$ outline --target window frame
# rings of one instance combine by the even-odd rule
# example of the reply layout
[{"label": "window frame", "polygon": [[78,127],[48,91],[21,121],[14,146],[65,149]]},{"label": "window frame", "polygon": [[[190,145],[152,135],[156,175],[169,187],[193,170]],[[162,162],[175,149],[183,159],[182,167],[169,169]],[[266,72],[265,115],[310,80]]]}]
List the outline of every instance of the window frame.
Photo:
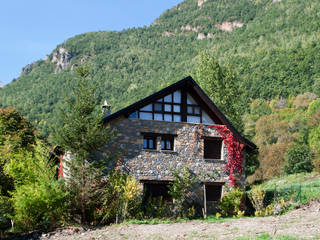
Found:
[{"label": "window frame", "polygon": [[[145,135],[143,135],[143,149],[146,150],[156,150],[157,148],[157,136]],[[150,140],[154,141],[153,142],[153,147],[150,147]],[[147,145],[145,148],[145,140],[147,140]]]},{"label": "window frame", "polygon": [[[162,135],[161,138],[160,143],[160,147],[162,151],[174,151],[174,135]],[[166,147],[169,145],[167,145],[168,141],[170,144],[170,148]],[[164,149],[162,146],[162,142],[164,142]]]}]

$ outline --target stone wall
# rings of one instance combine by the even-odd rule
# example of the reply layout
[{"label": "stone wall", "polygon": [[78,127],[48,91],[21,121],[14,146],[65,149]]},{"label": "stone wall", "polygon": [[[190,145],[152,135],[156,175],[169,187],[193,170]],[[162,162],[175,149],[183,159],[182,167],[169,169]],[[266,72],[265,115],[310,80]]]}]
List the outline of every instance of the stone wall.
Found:
[{"label": "stone wall", "polygon": [[[209,174],[216,173],[215,181],[224,182],[228,185],[228,176],[223,172],[227,161],[227,150],[225,146],[222,147],[222,159],[218,160],[205,160],[203,157],[204,141],[201,137],[205,136],[212,137],[220,137],[219,133],[214,129],[202,124],[157,121],[151,120],[131,119],[120,117],[111,122],[110,125],[112,128],[117,129],[117,135],[110,146],[106,146],[106,151],[111,150],[120,149],[121,167],[128,170],[130,174],[134,176],[139,180],[171,180],[170,169],[181,169],[185,166],[189,168],[196,174]],[[147,132],[163,134],[173,134],[177,136],[174,139],[174,151],[160,150],[160,137],[157,138],[157,150],[151,150],[143,149],[143,137],[142,132]],[[202,179],[207,182],[210,179]]]}]

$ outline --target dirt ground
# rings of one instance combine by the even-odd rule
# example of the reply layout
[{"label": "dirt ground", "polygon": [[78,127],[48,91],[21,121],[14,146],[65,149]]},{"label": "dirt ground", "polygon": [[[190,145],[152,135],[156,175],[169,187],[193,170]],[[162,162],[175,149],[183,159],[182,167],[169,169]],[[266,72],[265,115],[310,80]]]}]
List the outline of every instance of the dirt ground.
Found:
[{"label": "dirt ground", "polygon": [[151,239],[158,240],[162,239],[166,240],[173,239],[236,239],[243,237],[255,239],[255,237],[268,233],[271,237],[288,236],[307,239],[320,239],[320,200],[317,200],[281,216],[261,217],[234,219],[219,223],[210,223],[198,220],[181,223],[149,225],[118,225],[110,226],[95,230],[82,231],[78,228],[70,228],[58,230],[58,231],[42,235],[39,239],[46,240],[60,240],[83,239],[87,240],[110,239],[114,240],[119,239]]}]

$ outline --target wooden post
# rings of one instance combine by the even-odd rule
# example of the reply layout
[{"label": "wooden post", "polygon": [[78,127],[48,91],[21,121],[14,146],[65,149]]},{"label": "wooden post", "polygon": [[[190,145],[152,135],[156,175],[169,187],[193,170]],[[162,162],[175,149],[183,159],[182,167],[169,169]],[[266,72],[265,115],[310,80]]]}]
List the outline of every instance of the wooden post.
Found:
[{"label": "wooden post", "polygon": [[203,185],[203,193],[204,205],[204,209],[203,216],[204,214],[204,219],[206,219],[207,215],[207,210],[206,195],[206,186],[204,182]]}]

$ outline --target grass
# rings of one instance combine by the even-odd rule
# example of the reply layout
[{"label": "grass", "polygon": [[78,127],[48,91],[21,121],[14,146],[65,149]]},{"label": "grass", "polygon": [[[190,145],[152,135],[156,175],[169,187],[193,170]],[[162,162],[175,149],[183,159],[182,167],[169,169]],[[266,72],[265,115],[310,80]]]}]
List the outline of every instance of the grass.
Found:
[{"label": "grass", "polygon": [[149,219],[139,220],[135,219],[129,220],[121,224],[127,225],[134,224],[138,225],[145,224],[153,225],[160,224],[169,224],[181,222],[185,222],[189,220],[181,218],[175,219],[165,219],[167,218],[162,219],[156,218],[152,218],[154,219]]},{"label": "grass", "polygon": [[314,173],[305,173],[293,174],[282,177],[274,177],[273,179],[269,180],[262,184],[261,183],[262,188],[266,190],[269,189],[274,189],[275,186],[283,188],[289,188],[293,186],[300,186],[298,185],[307,186],[320,186],[320,173],[316,173],[312,172]]},{"label": "grass", "polygon": [[266,191],[271,198],[269,201],[273,201],[273,195],[276,190],[278,199],[284,198],[286,202],[287,201],[294,202],[293,207],[298,205],[307,203],[312,200],[320,198],[320,173],[301,173],[297,174],[288,175],[283,177],[276,177],[261,184],[262,189]]},{"label": "grass", "polygon": [[145,219],[141,220],[135,219],[129,220],[125,222],[124,222],[120,224],[128,225],[133,224],[140,225],[144,224],[148,225],[165,224],[169,224],[185,222],[190,221],[201,221],[211,223],[222,223],[236,218],[229,217],[227,218],[216,217],[215,215],[211,215],[206,218],[207,219],[199,218],[192,219],[182,218],[173,219],[167,218],[161,218]]}]

